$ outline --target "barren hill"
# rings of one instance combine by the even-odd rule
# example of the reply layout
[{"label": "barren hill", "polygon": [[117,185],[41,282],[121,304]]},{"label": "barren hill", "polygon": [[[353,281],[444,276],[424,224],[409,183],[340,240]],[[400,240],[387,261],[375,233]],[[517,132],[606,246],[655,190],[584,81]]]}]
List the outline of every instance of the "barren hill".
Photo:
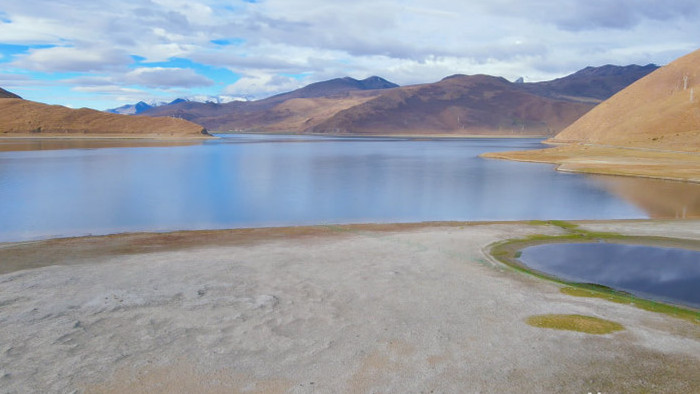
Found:
[{"label": "barren hill", "polygon": [[475,134],[554,135],[592,108],[595,104],[553,99],[529,93],[518,84],[511,83],[502,78],[480,75],[469,76],[454,75],[436,83],[403,87],[384,92],[380,96],[337,113],[332,117],[308,130],[319,133],[438,133]]},{"label": "barren hill", "polygon": [[680,58],[639,80],[600,105],[551,140],[551,142],[583,142],[608,145],[627,146],[685,151],[700,151],[700,49],[690,54]]},{"label": "barren hill", "polygon": [[377,90],[394,88],[400,86],[377,76],[373,76],[362,80],[358,80],[348,77],[331,79],[331,80],[314,83],[293,91],[273,96],[262,101],[271,102],[279,102],[291,99],[302,98],[317,98],[322,97],[326,98],[337,97],[347,97],[352,91],[373,90]]},{"label": "barren hill", "polygon": [[602,103],[553,138],[547,141],[562,145],[555,148],[533,151],[491,153],[483,156],[513,160],[558,163],[558,170],[582,172],[652,177],[687,181],[700,183],[700,91],[700,49],[651,73]]},{"label": "barren hill", "polygon": [[78,109],[72,109],[61,106],[44,104],[16,98],[1,98],[0,103],[0,136],[14,136],[29,135],[38,137],[43,136],[71,136],[94,137],[106,136],[123,137],[148,137],[160,138],[164,137],[183,138],[201,138],[209,135],[203,127],[181,119],[167,118],[157,118],[111,114],[86,108]]},{"label": "barren hill", "polygon": [[206,127],[211,130],[226,131],[301,132],[328,118],[339,111],[356,105],[378,95],[381,91],[398,86],[377,76],[361,80],[345,77],[312,84],[297,90],[277,95],[261,100],[249,102],[238,101],[222,104],[190,102],[184,102],[152,108],[141,114],[151,116],[172,116],[193,121]]}]

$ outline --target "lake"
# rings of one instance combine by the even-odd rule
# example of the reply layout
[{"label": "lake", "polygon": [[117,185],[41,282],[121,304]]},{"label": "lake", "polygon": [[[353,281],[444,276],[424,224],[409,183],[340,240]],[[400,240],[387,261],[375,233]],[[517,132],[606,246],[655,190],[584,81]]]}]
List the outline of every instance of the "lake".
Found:
[{"label": "lake", "polygon": [[[541,148],[540,139],[455,139],[349,138],[308,136],[224,135],[220,139],[186,144],[124,141],[2,141],[0,152],[0,242],[132,231],[157,231],[372,222],[465,221],[539,219],[609,219],[690,216],[700,213],[700,185],[630,178],[591,176],[555,172],[552,165],[513,162],[479,158],[481,152]],[[635,200],[636,191],[657,190],[653,203]]]},{"label": "lake", "polygon": [[593,283],[625,291],[640,297],[689,306],[700,309],[700,251],[684,249],[608,243],[554,243],[532,246],[524,249],[519,259],[527,266],[544,273],[569,281],[584,283]]}]

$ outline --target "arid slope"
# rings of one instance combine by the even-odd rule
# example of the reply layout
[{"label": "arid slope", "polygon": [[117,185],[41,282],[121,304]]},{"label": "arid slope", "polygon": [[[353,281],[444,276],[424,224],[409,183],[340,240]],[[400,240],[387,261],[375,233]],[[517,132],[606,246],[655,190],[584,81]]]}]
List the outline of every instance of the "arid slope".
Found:
[{"label": "arid slope", "polygon": [[384,92],[378,97],[343,111],[309,130],[318,133],[356,133],[379,134],[406,133],[427,133],[531,135],[554,135],[592,108],[595,104],[552,99],[529,93],[518,84],[513,84],[502,78],[483,75],[456,75],[435,83],[403,87]]},{"label": "arid slope", "polygon": [[192,121],[204,125],[208,130],[224,131],[275,132],[303,132],[323,121],[340,111],[362,103],[378,95],[385,89],[392,89],[397,85],[378,77],[371,77],[361,80],[346,77],[315,83],[296,90],[256,101],[244,102],[239,101],[222,104],[190,102],[184,102],[152,108],[143,112],[143,115],[154,116],[172,116]]},{"label": "arid slope", "polygon": [[700,49],[677,60],[639,80],[598,106],[551,140],[551,142],[579,142],[610,145],[696,152],[700,150],[700,81]]},{"label": "arid slope", "polygon": [[56,136],[109,137],[174,138],[200,138],[209,136],[205,129],[200,125],[180,119],[163,117],[159,118],[111,114],[86,108],[78,109],[72,109],[61,106],[44,104],[16,98],[1,98],[0,103],[0,137],[17,136],[47,137]]},{"label": "arid slope", "polygon": [[483,156],[515,160],[557,163],[560,170],[582,172],[653,177],[696,182],[700,182],[700,74],[700,49],[677,60],[639,80],[589,112],[548,142],[562,145],[555,148],[523,152],[502,152]]}]

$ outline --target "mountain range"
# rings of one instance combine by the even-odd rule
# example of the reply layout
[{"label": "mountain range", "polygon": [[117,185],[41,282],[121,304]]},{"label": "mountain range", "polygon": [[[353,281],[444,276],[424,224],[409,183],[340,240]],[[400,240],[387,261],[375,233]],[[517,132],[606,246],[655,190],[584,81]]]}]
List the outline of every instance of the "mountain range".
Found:
[{"label": "mountain range", "polygon": [[165,105],[172,105],[188,101],[204,103],[215,103],[220,104],[238,100],[237,98],[226,96],[212,96],[200,95],[198,96],[192,96],[185,98],[177,98],[169,102],[163,102],[153,101],[149,102],[141,101],[135,104],[128,104],[115,108],[105,110],[105,112],[118,114],[137,115],[149,109]]},{"label": "mountain range", "polygon": [[[401,86],[376,76],[361,80],[345,77],[314,83],[299,89],[257,101],[203,102],[180,99],[156,107],[143,101],[121,111],[139,116],[119,115],[85,109],[78,110],[32,102],[5,90],[0,90],[0,113],[3,117],[0,134],[54,135],[58,133],[80,135],[201,136],[206,130],[232,131],[352,134],[505,135],[539,135],[554,136],[603,100],[633,81],[656,69],[654,65],[642,66],[615,66],[589,67],[566,77],[551,81],[534,83],[510,82],[502,78],[484,75],[453,75],[435,83]],[[157,120],[152,117],[166,117]]]},{"label": "mountain range", "polygon": [[361,80],[345,77],[314,83],[296,90],[256,101],[238,101],[220,104],[214,103],[181,102],[146,109],[141,114],[149,116],[171,116],[189,120],[215,131],[275,132],[351,134],[475,134],[498,135],[540,135],[553,136],[598,104],[629,84],[655,70],[657,65],[645,65],[588,67],[569,76],[551,81],[532,83],[512,83],[502,78],[483,75],[455,75],[434,83],[400,86],[376,76]]}]

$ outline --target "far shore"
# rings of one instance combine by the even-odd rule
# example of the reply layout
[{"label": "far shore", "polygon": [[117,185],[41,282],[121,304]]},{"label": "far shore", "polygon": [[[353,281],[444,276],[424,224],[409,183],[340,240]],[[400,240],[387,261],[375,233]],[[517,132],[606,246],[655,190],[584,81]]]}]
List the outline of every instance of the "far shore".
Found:
[{"label": "far shore", "polygon": [[364,137],[369,138],[375,137],[382,138],[423,138],[428,139],[432,138],[439,139],[480,139],[485,138],[508,139],[542,139],[551,137],[551,135],[519,135],[498,133],[490,134],[489,133],[479,134],[469,133],[471,134],[422,132],[408,133],[316,133],[294,132],[286,132],[266,131],[262,132],[246,131],[212,131],[213,134],[233,134],[256,135],[278,135],[309,136],[322,136],[337,137],[360,138]]},{"label": "far shore", "polygon": [[[481,157],[527,162],[557,164],[556,170],[566,172],[639,177],[694,183],[700,183],[700,152],[663,150],[588,144],[562,143],[551,143],[545,139],[544,144],[552,145],[551,148],[523,151],[495,152],[483,153]],[[489,138],[512,139],[543,139],[549,136],[500,134],[454,134],[432,133],[401,133],[375,134],[353,133],[301,133],[231,131],[227,132],[212,132],[212,135],[188,136],[145,134],[140,135],[126,134],[40,134],[30,133],[22,134],[0,134],[0,144],[4,141],[132,141],[183,143],[204,141],[218,138],[216,134],[223,135],[319,136],[353,138],[443,139],[476,139]]]}]

